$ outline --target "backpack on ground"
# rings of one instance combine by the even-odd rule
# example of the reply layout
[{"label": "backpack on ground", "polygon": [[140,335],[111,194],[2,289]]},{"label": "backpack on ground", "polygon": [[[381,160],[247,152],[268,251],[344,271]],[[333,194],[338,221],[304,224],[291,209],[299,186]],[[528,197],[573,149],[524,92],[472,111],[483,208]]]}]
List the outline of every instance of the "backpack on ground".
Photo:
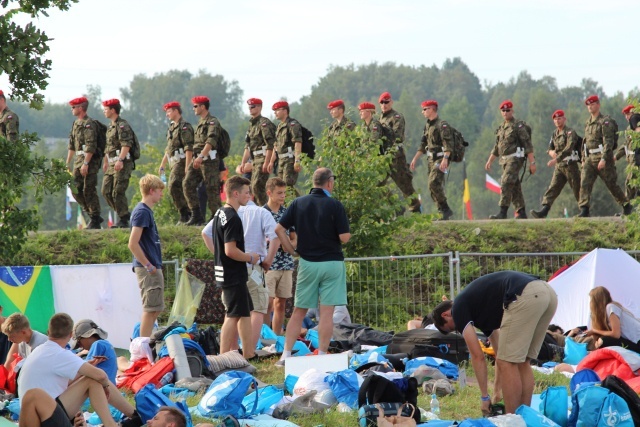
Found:
[{"label": "backpack on ground", "polygon": [[254,399],[254,406],[251,408],[245,408],[242,402],[248,391],[251,387],[257,389],[258,382],[252,375],[239,371],[231,371],[222,374],[216,378],[207,390],[198,404],[197,409],[201,416],[218,418],[230,415],[241,418],[256,411],[258,399]]},{"label": "backpack on ground", "polygon": [[[358,395],[358,406],[363,411],[363,407],[375,407],[375,404],[388,404],[393,405],[393,409],[389,407],[391,411],[390,415],[396,414],[399,406],[393,404],[401,405],[407,402],[417,407],[418,387],[418,382],[416,378],[403,378],[397,381],[404,381],[401,388],[396,383],[380,375],[374,373],[366,377],[359,390]],[[420,411],[414,416],[417,423],[420,419]],[[372,408],[364,409],[364,412],[374,412]],[[377,418],[378,411],[376,409],[375,414]],[[411,412],[407,415],[410,416]]]},{"label": "backpack on ground", "polygon": [[222,159],[226,158],[229,154],[231,142],[230,136],[227,130],[220,126],[221,131],[221,135],[218,148],[215,158]]},{"label": "backpack on ground", "polygon": [[596,385],[591,385],[578,388],[572,396],[572,410],[567,423],[567,427],[586,426],[603,427],[608,426],[633,427],[634,423],[627,403],[623,398],[612,392],[607,388]]},{"label": "backpack on ground", "polygon": [[464,138],[463,134],[458,130],[446,122],[443,121],[443,126],[448,126],[451,131],[453,147],[453,152],[451,153],[450,160],[453,162],[462,162],[464,158],[466,148],[470,145]]},{"label": "backpack on ground", "polygon": [[187,420],[187,427],[192,427],[192,421],[188,408],[184,402],[174,402],[153,386],[154,385],[148,384],[136,393],[134,398],[136,406],[136,409],[142,420],[145,423],[154,417],[160,407],[165,406],[174,407],[180,410],[185,416]]},{"label": "backpack on ground", "polygon": [[398,353],[407,353],[410,359],[427,356],[440,358],[456,364],[469,359],[469,351],[466,343],[461,334],[457,333],[443,334],[436,330],[426,329],[414,329],[395,334],[387,349],[387,353],[393,354]]},{"label": "backpack on ground", "polygon": [[197,334],[194,336],[194,340],[201,346],[203,350],[206,355],[216,355],[220,354],[220,347],[218,335],[217,331],[212,325],[203,330],[198,330]]},{"label": "backpack on ground", "polygon": [[97,148],[96,158],[101,159],[101,163],[106,150],[106,143],[107,139],[106,135],[107,131],[107,126],[98,120],[93,120],[96,124],[97,130],[96,138]]},{"label": "backpack on ground", "polygon": [[625,382],[615,375],[608,375],[602,382],[602,386],[619,396],[627,402],[633,419],[634,425],[640,426],[640,398],[636,392]]},{"label": "backpack on ground", "polygon": [[133,392],[137,392],[142,389],[145,385],[150,384],[154,385],[154,387],[159,387],[161,379],[168,373],[172,372],[174,369],[174,361],[169,357],[165,357],[160,359],[153,365],[149,369],[144,371],[133,379],[132,379],[130,388]]},{"label": "backpack on ground", "polygon": [[302,140],[302,144],[301,149],[302,153],[305,153],[309,158],[314,159],[315,155],[315,146],[313,141],[314,137],[310,130],[301,125]]}]

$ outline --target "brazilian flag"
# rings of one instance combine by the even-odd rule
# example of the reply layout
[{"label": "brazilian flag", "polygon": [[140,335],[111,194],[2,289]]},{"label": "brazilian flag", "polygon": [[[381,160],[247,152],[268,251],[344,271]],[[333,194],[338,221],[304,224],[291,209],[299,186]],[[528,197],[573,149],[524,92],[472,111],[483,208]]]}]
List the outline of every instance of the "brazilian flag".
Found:
[{"label": "brazilian flag", "polygon": [[55,313],[52,282],[49,266],[40,266],[34,267],[26,266],[24,267],[0,267],[0,304],[4,309],[3,313],[6,316],[15,312],[20,312],[27,316],[33,329],[46,334],[50,317]]}]

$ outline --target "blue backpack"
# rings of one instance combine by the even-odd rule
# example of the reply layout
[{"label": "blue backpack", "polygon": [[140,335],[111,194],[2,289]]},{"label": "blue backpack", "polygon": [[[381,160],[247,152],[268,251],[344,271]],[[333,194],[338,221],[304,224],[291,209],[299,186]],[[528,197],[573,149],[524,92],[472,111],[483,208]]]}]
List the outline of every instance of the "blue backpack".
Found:
[{"label": "blue backpack", "polygon": [[257,389],[258,384],[256,379],[251,375],[241,371],[230,371],[220,375],[213,381],[197,406],[197,409],[201,416],[207,417],[220,418],[229,415],[239,418],[255,413],[258,402],[257,397],[253,402],[253,407],[249,410],[243,405],[243,401],[250,387]]},{"label": "blue backpack", "polygon": [[192,427],[192,422],[189,410],[184,402],[175,402],[171,400],[151,384],[147,384],[135,394],[134,400],[135,398],[136,409],[142,420],[145,423],[154,417],[160,407],[164,406],[175,407],[182,411],[187,420],[187,427]]},{"label": "blue backpack", "polygon": [[629,407],[625,400],[616,394],[611,392],[606,388],[595,385],[591,385],[578,388],[572,396],[572,411],[568,420],[567,427],[574,427],[581,426],[598,427],[614,426],[625,427],[633,427],[634,423],[632,417]]},{"label": "blue backpack", "polygon": [[555,387],[550,387],[543,391],[539,407],[539,412],[560,426],[565,426],[568,418],[568,394],[565,386],[553,386]]}]

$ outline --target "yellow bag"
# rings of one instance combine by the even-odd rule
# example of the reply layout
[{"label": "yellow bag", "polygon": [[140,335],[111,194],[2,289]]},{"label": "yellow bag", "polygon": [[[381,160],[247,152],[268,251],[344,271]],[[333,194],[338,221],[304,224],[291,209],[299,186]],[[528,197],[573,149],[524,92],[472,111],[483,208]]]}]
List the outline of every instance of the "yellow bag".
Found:
[{"label": "yellow bag", "polygon": [[167,324],[177,321],[188,328],[192,324],[194,320],[205,289],[205,284],[194,276],[183,270],[180,279],[176,292],[175,298]]},{"label": "yellow bag", "polygon": [[415,406],[409,403],[405,403],[412,408],[412,412],[410,417],[406,417],[401,415],[403,406],[399,407],[397,415],[393,416],[384,416],[384,411],[380,405],[376,403],[379,413],[377,420],[377,427],[416,427],[417,425],[415,420],[413,416],[415,412]]}]

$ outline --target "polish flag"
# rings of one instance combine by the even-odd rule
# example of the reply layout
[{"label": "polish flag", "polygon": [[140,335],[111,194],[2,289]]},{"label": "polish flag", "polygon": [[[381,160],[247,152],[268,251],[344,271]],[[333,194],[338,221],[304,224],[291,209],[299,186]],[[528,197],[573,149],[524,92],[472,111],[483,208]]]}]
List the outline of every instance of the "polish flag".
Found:
[{"label": "polish flag", "polygon": [[112,218],[112,213],[109,209],[108,220],[108,227],[110,228],[114,225],[113,216]]},{"label": "polish flag", "polygon": [[487,173],[486,176],[486,180],[485,184],[487,189],[498,194],[502,193],[501,192],[501,185]]}]

